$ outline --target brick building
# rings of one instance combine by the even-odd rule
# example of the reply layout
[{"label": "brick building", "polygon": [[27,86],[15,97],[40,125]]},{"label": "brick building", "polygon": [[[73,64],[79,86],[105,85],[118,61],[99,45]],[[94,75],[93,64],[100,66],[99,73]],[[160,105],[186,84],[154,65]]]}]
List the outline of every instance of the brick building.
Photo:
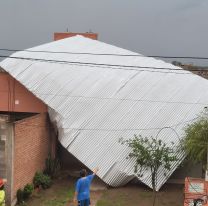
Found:
[{"label": "brick building", "polygon": [[176,61],[173,61],[172,64],[176,66],[182,67],[184,70],[191,71],[191,72],[200,76],[206,79],[208,79],[208,67],[196,66],[192,64],[184,64],[180,62]]},{"label": "brick building", "polygon": [[[208,95],[203,93],[201,88],[206,89],[208,84],[205,80],[195,75],[179,75],[174,72],[170,75],[162,73],[154,73],[146,71],[142,71],[135,75],[129,70],[122,71],[98,66],[102,63],[120,65],[129,65],[133,62],[137,65],[147,66],[156,64],[162,68],[172,66],[166,63],[152,59],[143,62],[141,58],[135,59],[129,51],[86,38],[77,36],[37,47],[39,51],[48,51],[47,58],[56,61],[63,61],[82,60],[86,64],[57,64],[41,61],[36,64],[31,60],[18,59],[20,53],[16,53],[17,59],[7,59],[2,62],[1,66],[29,89],[34,94],[47,104],[51,120],[56,123],[60,141],[66,152],[70,153],[91,170],[96,166],[102,167],[99,176],[103,181],[114,187],[125,184],[134,178],[132,174],[133,162],[126,162],[127,151],[120,147],[118,143],[118,137],[128,134],[128,138],[133,136],[135,127],[142,128],[146,124],[143,135],[154,136],[156,132],[149,128],[166,128],[170,125],[177,125],[177,129],[180,135],[185,125],[191,120],[207,105]],[[11,189],[12,198],[16,189],[32,179],[32,172],[44,168],[43,161],[54,144],[51,140],[50,124],[46,116],[46,105],[25,89],[18,94],[16,87],[19,83],[9,76],[15,84],[11,84],[4,80],[2,98],[7,99],[3,103],[2,119],[8,128],[8,144],[12,144],[12,151],[6,151],[15,164],[5,164],[7,173],[8,185]],[[37,59],[46,58],[44,52],[31,52],[23,51],[20,55]],[[158,175],[160,182],[159,189],[173,173],[181,162],[177,162],[169,173],[164,176],[162,174]],[[84,56],[82,52],[91,53],[102,53],[129,54],[128,58],[99,55],[100,56],[90,55]],[[161,137],[170,141],[174,141],[179,144],[176,134],[171,130]],[[141,181],[151,187],[151,175],[147,173],[147,177]],[[76,57],[70,53],[72,47],[78,52]],[[198,99],[203,95],[203,102],[198,105]],[[31,174],[29,179],[24,177],[27,173]],[[88,63],[92,62],[96,65],[92,66]],[[28,165],[27,171],[23,171]],[[54,51],[58,52],[54,56]],[[68,159],[64,161],[71,162]]]},{"label": "brick building", "polygon": [[55,40],[60,40],[66,38],[72,37],[78,35],[84,36],[84,37],[96,40],[98,39],[98,34],[96,33],[86,32],[88,33],[80,33],[64,32],[57,32],[55,33],[54,34],[54,40],[57,41]]},{"label": "brick building", "polygon": [[8,204],[14,203],[16,198],[16,192],[19,188],[23,188],[27,183],[31,183],[35,173],[37,171],[43,170],[45,165],[45,160],[49,153],[55,150],[51,148],[55,146],[55,140],[48,117],[47,110],[47,106],[40,100],[31,93],[22,85],[7,73],[2,70],[0,72],[0,150],[0,176],[7,180],[6,187],[7,200]]},{"label": "brick building", "polygon": [[182,67],[182,68],[189,71],[193,72],[193,73],[203,77],[203,78],[208,79],[208,68],[206,67],[202,67],[186,64],[184,64],[180,66]]},{"label": "brick building", "polygon": [[[48,115],[48,110],[47,106],[19,82],[1,68],[0,69],[0,143],[0,177],[7,180],[6,187],[7,200],[8,204],[14,204],[16,200],[16,192],[19,188],[23,188],[27,184],[32,182],[35,172],[38,171],[43,170],[45,165],[45,160],[50,153],[55,156],[57,148],[57,138],[52,125],[50,122]],[[81,35],[93,39],[97,39],[98,35],[94,33],[70,33],[54,33],[54,40],[57,40],[77,35]],[[61,152],[61,157],[63,157],[63,149]],[[73,163],[73,157],[69,160]],[[65,155],[64,158],[69,156]]]}]

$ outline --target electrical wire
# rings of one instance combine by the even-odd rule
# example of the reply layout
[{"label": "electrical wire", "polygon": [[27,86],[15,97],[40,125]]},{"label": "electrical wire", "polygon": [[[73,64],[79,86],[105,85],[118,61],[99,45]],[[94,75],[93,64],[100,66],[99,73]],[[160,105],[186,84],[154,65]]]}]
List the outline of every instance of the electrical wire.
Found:
[{"label": "electrical wire", "polygon": [[31,92],[36,94],[39,95],[47,96],[48,95],[60,96],[72,98],[78,98],[89,99],[106,100],[123,101],[138,102],[142,102],[155,103],[159,103],[176,104],[185,104],[190,105],[188,104],[193,105],[207,105],[207,103],[193,102],[186,102],[178,101],[180,102],[175,101],[177,102],[171,101],[154,100],[142,99],[137,99],[121,98],[114,98],[106,97],[102,97],[80,96],[82,95],[76,96],[76,95],[74,96],[62,94],[45,93],[41,93],[37,92],[34,90],[30,90]]},{"label": "electrical wire", "polygon": [[[82,66],[95,67],[105,66],[105,68],[118,69],[125,70],[144,71],[156,72],[152,70],[159,70],[160,74],[163,70],[172,71],[181,71],[177,73],[180,74],[193,74],[189,72],[192,71],[199,71],[199,69],[193,69],[185,70],[181,68],[180,69],[165,67],[158,67],[131,65],[125,65],[113,64],[97,63],[89,62],[71,61],[58,60],[50,59],[32,58],[21,57],[13,56],[0,55],[0,57],[5,58],[13,59],[26,60],[44,62],[51,63],[68,64],[73,65],[73,64]],[[200,71],[208,71],[205,69],[200,69]],[[151,69],[149,70],[137,70],[139,69]],[[173,72],[169,72],[170,73],[175,73]],[[164,73],[168,73],[168,72],[164,72]],[[185,71],[187,72],[182,72]]]},{"label": "electrical wire", "polygon": [[150,69],[164,70],[179,71],[183,71],[183,69],[170,68],[162,67],[156,67],[144,66],[128,65],[110,64],[100,63],[86,62],[74,61],[70,61],[58,60],[50,59],[32,58],[24,57],[10,56],[0,55],[0,57],[4,58],[15,59],[25,60],[36,61],[52,63],[70,64],[77,64],[87,66],[104,66],[111,67],[128,68],[133,68]]},{"label": "electrical wire", "polygon": [[[175,129],[174,128],[174,127],[190,122],[192,122],[198,119],[199,117],[195,118],[185,121],[181,122],[180,122],[176,124],[168,126],[163,127],[147,128],[137,128],[115,129],[104,129],[98,128],[100,129],[93,128],[95,129],[90,128],[86,129],[88,128],[79,128],[67,127],[63,127],[63,129],[79,130],[80,131],[84,130],[89,131],[110,131],[114,132],[115,130],[115,132],[120,131],[137,131],[142,130],[140,131],[157,130],[167,129],[171,128],[169,129],[175,130],[176,134],[177,133]],[[26,126],[42,127],[46,127],[44,125],[34,124],[32,124],[22,123]],[[178,137],[180,136],[178,135],[177,135]]]},{"label": "electrical wire", "polygon": [[[192,185],[192,181],[191,183],[189,176],[188,178],[186,174],[186,178],[190,187],[188,187],[195,191],[197,197],[195,199],[193,196],[195,195],[191,194],[190,196],[192,197],[189,197],[184,197],[184,203],[185,201],[188,205],[190,202],[190,200],[195,201],[193,200],[202,199],[200,200],[204,201],[203,198],[206,197],[207,199],[208,195],[207,190],[206,190],[202,193],[201,194],[198,190],[197,192],[196,188]],[[184,195],[187,196],[185,195],[189,196],[187,195],[191,193],[186,193],[185,192],[184,190]]]},{"label": "electrical wire", "polygon": [[[4,56],[0,56],[0,57],[20,59],[25,60],[40,61],[44,61],[54,63],[58,63],[77,64],[87,65],[100,66],[107,66],[113,68],[111,67],[137,68],[156,69],[161,70],[165,69],[166,70],[178,70],[182,71],[179,69],[167,68],[149,67],[145,67],[130,65],[122,65],[104,64],[92,63],[84,62],[80,62],[62,61],[52,60],[44,59],[26,58],[18,57]],[[83,53],[65,52],[58,52],[40,51],[34,51],[24,50],[23,51],[30,52],[36,52],[55,53],[61,53],[85,55],[96,55],[115,56],[136,56],[145,57],[141,55],[127,55],[109,54],[103,54],[87,53]],[[185,58],[194,59],[203,59],[208,60],[208,58],[204,57],[177,57],[159,56],[148,56],[146,57],[151,57],[170,58],[180,58],[187,59]],[[136,130],[143,130],[160,129],[160,132],[163,128],[164,130],[164,127],[162,128],[136,129],[132,129],[112,130],[106,130],[105,128],[105,131],[117,131]],[[87,129],[73,128],[69,128],[69,129],[88,130],[98,130],[98,129]],[[33,125],[23,124],[25,125],[32,126],[36,126],[40,127],[40,125]],[[7,49],[7,51],[21,51],[23,50],[10,50]],[[195,70],[190,69],[189,71],[199,71],[199,69]],[[3,50],[5,51],[6,49],[0,49],[1,51]],[[100,132],[102,130],[103,132],[103,129],[99,129],[99,130]],[[126,99],[121,99],[124,100],[128,100]],[[170,127],[165,127],[168,128],[172,128]],[[188,177],[188,181],[190,181],[189,179]],[[44,126],[41,127],[45,127],[45,124]],[[147,70],[142,70],[145,71]]]},{"label": "electrical wire", "polygon": [[[204,194],[199,194],[197,190],[195,189],[191,183],[191,182],[187,176],[187,179],[189,182],[190,187],[193,187],[191,188],[197,192],[197,195],[201,195],[202,196],[198,197],[198,199],[202,198],[206,196],[206,194],[202,193]],[[198,118],[194,118],[192,119],[187,121],[181,122],[180,121],[180,124],[190,121],[196,120]],[[162,131],[163,129],[170,128],[172,127],[163,127],[161,128],[160,129],[160,130],[157,135],[158,136],[161,130]],[[178,140],[181,140],[177,132],[174,128],[172,128],[175,132],[176,133],[178,138],[180,139]],[[184,201],[188,201],[190,199],[194,199],[192,198],[184,198]],[[178,160],[177,161],[181,160],[182,162],[184,158],[184,157]],[[45,125],[43,126],[41,127],[48,127]],[[29,124],[24,124],[24,126],[25,126]],[[39,127],[41,125],[35,125]],[[28,125],[30,126],[35,126],[33,125]],[[175,125],[179,125],[179,123],[177,124]]]},{"label": "electrical wire", "polygon": [[189,59],[208,60],[208,57],[192,56],[173,56],[155,55],[149,55],[145,56],[140,54],[121,54],[105,53],[101,53],[83,52],[64,52],[56,51],[38,50],[31,50],[25,49],[27,50],[13,49],[7,49],[1,48],[0,51],[15,52],[21,52],[38,53],[52,53],[62,54],[79,55],[85,55],[102,56],[112,56],[129,57],[146,57],[157,58],[180,59]]}]

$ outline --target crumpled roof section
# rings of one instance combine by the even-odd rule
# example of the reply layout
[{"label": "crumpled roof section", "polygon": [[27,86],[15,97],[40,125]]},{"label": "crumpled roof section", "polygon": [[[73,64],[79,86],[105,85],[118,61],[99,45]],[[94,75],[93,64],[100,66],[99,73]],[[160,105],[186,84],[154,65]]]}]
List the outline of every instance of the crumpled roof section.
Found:
[{"label": "crumpled roof section", "polygon": [[[94,40],[88,39],[81,36],[76,36],[29,49],[31,52],[24,51],[15,53],[9,58],[0,63],[0,66],[8,72],[34,94],[48,105],[51,120],[56,123],[59,131],[59,140],[66,149],[90,169],[98,166],[100,169],[98,175],[103,181],[112,186],[117,186],[125,184],[135,177],[134,170],[134,160],[126,158],[131,149],[118,143],[119,138],[131,138],[135,133],[146,137],[155,136],[159,133],[158,137],[168,143],[172,142],[179,143],[178,136],[182,138],[184,126],[196,117],[208,103],[208,81],[180,68],[156,59],[142,56],[131,56],[136,54],[129,51]],[[164,168],[160,168],[157,180],[157,191],[164,184],[183,159],[183,154],[178,154],[179,160],[173,164],[170,171],[164,176]],[[138,177],[142,182],[151,187],[151,176],[148,170],[142,177]],[[117,55],[91,55],[86,53],[113,54]],[[162,130],[165,127],[171,127]]]}]

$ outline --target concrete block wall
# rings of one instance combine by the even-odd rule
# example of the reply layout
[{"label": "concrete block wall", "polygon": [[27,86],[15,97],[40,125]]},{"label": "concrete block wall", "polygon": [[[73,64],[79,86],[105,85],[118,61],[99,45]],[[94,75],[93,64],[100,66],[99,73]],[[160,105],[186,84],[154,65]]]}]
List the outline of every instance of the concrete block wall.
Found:
[{"label": "concrete block wall", "polygon": [[45,164],[45,160],[49,154],[50,146],[50,138],[49,123],[47,113],[43,113],[36,115],[16,122],[14,128],[14,146],[13,175],[13,198],[15,198],[16,192],[19,188],[23,188],[27,183],[32,183],[33,178],[36,171],[40,171],[44,169]]},{"label": "concrete block wall", "polygon": [[9,117],[8,115],[0,114],[0,178],[6,179],[7,178],[6,169],[7,166],[6,163],[7,162],[6,159],[8,155],[7,154],[6,155],[7,151],[6,147],[7,149],[9,135],[8,130],[9,130],[8,123]]},{"label": "concrete block wall", "polygon": [[6,160],[5,162],[6,156],[6,140],[7,136],[6,135],[7,131],[6,124],[4,121],[1,121],[1,114],[0,117],[0,177],[2,178],[6,178]]}]

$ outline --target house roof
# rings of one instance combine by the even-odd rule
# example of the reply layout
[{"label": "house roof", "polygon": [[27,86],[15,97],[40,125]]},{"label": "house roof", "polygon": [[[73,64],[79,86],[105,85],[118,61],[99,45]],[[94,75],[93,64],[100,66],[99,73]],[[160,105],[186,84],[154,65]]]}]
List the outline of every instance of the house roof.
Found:
[{"label": "house roof", "polygon": [[[53,42],[29,49],[34,52],[21,51],[14,54],[0,63],[1,67],[8,72],[39,98],[48,105],[51,120],[57,124],[61,144],[73,155],[89,168],[92,169],[97,166],[101,169],[97,175],[104,181],[111,186],[123,185],[135,177],[134,170],[134,160],[126,158],[131,149],[118,143],[119,138],[131,138],[135,133],[148,137],[157,135],[168,144],[172,141],[179,145],[179,137],[183,136],[184,126],[193,121],[208,103],[208,84],[207,80],[173,65],[156,59],[147,57],[107,44],[79,36]],[[171,165],[171,170],[166,172],[164,177],[164,168],[160,168],[157,180],[157,190],[161,187],[182,161],[184,154],[181,153],[177,162]],[[151,177],[148,170],[143,176],[138,178],[151,188]],[[114,55],[91,55],[96,54],[116,54]]]}]

